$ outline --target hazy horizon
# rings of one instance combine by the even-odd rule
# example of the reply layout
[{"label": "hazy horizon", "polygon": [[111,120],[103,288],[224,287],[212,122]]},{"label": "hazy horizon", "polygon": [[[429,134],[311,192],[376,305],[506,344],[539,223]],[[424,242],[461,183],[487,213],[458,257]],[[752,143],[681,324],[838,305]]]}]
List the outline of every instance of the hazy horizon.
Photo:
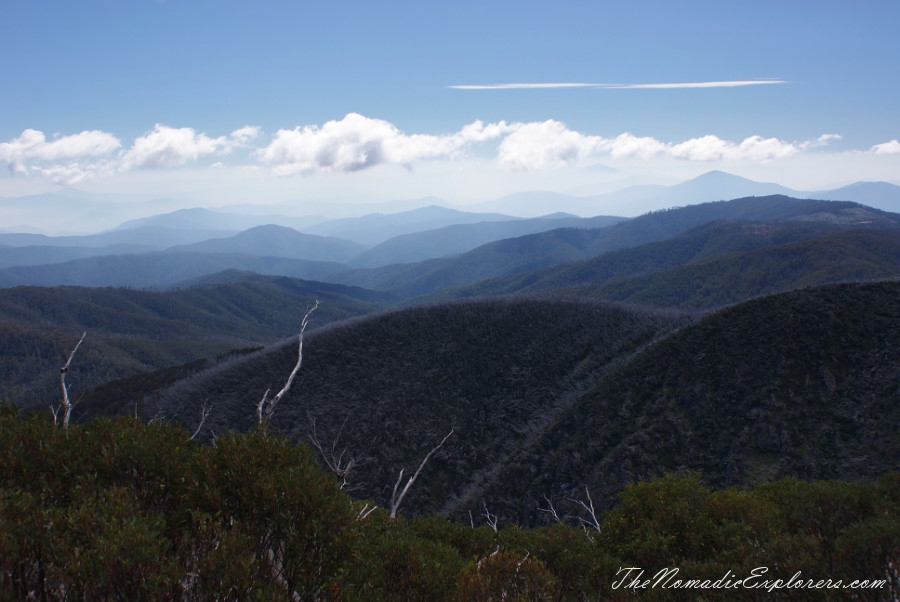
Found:
[{"label": "hazy horizon", "polygon": [[[6,92],[0,99],[0,196],[8,199],[75,188],[91,195],[111,195],[124,203],[157,198],[180,199],[189,206],[274,205],[289,203],[297,215],[344,203],[371,205],[435,196],[460,208],[534,190],[585,197],[638,185],[673,185],[715,170],[799,190],[829,190],[860,181],[900,182],[900,115],[894,106],[900,83],[890,76],[900,59],[892,28],[900,16],[900,4],[885,0],[858,6],[835,2],[756,3],[739,6],[711,2],[677,5],[656,0],[626,5],[586,2],[459,3],[427,7],[411,2],[306,5],[281,2],[258,6],[234,2],[140,0],[125,4],[79,6],[60,3],[15,3],[0,26],[0,46],[10,58],[0,68]],[[596,213],[622,213],[613,205]],[[3,228],[16,226],[5,214]]]}]

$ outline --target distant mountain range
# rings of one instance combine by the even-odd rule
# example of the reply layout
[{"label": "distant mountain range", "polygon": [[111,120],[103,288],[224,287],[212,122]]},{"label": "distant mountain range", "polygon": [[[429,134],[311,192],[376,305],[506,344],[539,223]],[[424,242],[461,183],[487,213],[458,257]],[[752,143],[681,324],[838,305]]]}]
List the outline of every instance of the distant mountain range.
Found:
[{"label": "distant mountain range", "polygon": [[[586,485],[604,508],[625,484],[671,471],[701,470],[705,482],[718,486],[754,484],[788,475],[811,479],[872,477],[898,467],[900,421],[896,401],[900,355],[900,215],[852,201],[804,199],[774,194],[697,203],[626,218],[553,213],[536,219],[435,208],[309,225],[303,233],[286,225],[246,223],[233,233],[233,215],[178,211],[90,236],[49,239],[14,233],[0,237],[0,362],[0,396],[31,407],[44,407],[57,396],[59,367],[82,331],[89,334],[68,376],[81,401],[76,418],[127,412],[178,420],[195,429],[203,401],[215,402],[208,432],[250,428],[262,391],[280,385],[295,362],[298,314],[317,298],[321,304],[304,348],[304,365],[272,426],[296,440],[309,440],[310,431],[358,460],[352,481],[357,493],[383,505],[400,468],[410,469],[453,427],[454,437],[422,474],[410,513],[437,512],[463,519],[487,502],[503,519],[529,525],[541,523],[543,502],[576,498]],[[715,173],[667,191],[671,199],[713,188],[739,190],[748,183]],[[890,201],[891,185],[862,184],[834,195],[867,194]],[[665,189],[643,189],[629,194],[661,194]]]},{"label": "distant mountain range", "polygon": [[792,189],[773,183],[762,183],[719,171],[711,171],[696,178],[671,186],[647,185],[630,186],[617,191],[586,197],[547,192],[531,192],[515,194],[493,201],[476,205],[475,209],[482,211],[496,211],[518,215],[539,215],[549,205],[578,215],[619,214],[631,216],[651,211],[694,204],[754,196],[783,195],[798,198],[850,201],[889,211],[900,211],[900,186],[884,182],[860,182],[833,190],[817,191]]},{"label": "distant mountain range", "polygon": [[[578,216],[621,215],[632,217],[650,211],[706,202],[753,196],[780,194],[797,198],[852,201],[889,211],[900,211],[900,186],[884,182],[859,182],[833,190],[797,190],[771,183],[763,183],[718,171],[713,171],[674,186],[640,185],[602,194],[584,196],[544,191],[520,192],[487,202],[462,206],[434,197],[381,204],[342,205],[339,211],[356,217],[334,219],[320,215],[297,215],[297,204],[267,205],[247,203],[226,208],[200,210],[185,200],[144,196],[129,198],[120,196],[88,194],[74,189],[23,197],[0,198],[0,234],[25,232],[92,233],[112,229],[133,229],[146,226],[180,229],[217,230],[233,234],[250,227],[273,224],[290,227],[306,233],[345,238],[371,246],[398,235],[442,227],[456,223],[509,220],[514,217],[538,217],[564,211]],[[461,215],[461,220],[452,221],[453,211],[483,214],[476,218]]]},{"label": "distant mountain range", "polygon": [[[166,217],[170,227],[136,224],[134,229],[121,229],[90,236],[52,239],[62,245],[76,243],[81,246],[0,246],[0,283],[0,287],[27,285],[53,285],[166,287],[224,270],[247,270],[265,274],[320,280],[383,291],[407,298],[431,294],[442,289],[468,285],[489,278],[531,271],[562,263],[586,259],[616,250],[663,240],[715,220],[787,221],[828,224],[838,227],[897,227],[900,222],[895,215],[850,202],[802,200],[776,195],[686,206],[681,208],[647,214],[628,220],[612,217],[578,218],[561,213],[541,218],[515,220],[475,221],[471,223],[452,223],[433,230],[401,235],[373,247],[349,240],[304,233],[278,225],[255,226],[235,235],[220,235],[183,245],[161,245],[167,237],[188,237],[201,235],[188,229],[171,227],[173,221],[185,216],[191,224],[196,212]],[[427,224],[477,220],[483,215],[433,208],[371,218],[384,226],[381,232],[404,230]],[[134,251],[134,247],[109,246],[113,241],[129,241],[133,246],[155,240],[166,251],[123,254],[106,254],[118,250]],[[0,235],[7,245],[30,242],[36,235]],[[346,232],[361,227],[362,222],[341,220],[334,228]],[[59,263],[39,264],[42,257]],[[354,265],[376,267],[352,269]],[[85,245],[98,245],[86,252]]]}]

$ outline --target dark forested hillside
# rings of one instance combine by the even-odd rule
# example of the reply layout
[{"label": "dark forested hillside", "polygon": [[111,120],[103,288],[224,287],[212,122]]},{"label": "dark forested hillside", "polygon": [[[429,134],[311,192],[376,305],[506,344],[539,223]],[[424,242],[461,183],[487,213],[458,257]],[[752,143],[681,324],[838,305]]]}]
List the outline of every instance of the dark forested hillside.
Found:
[{"label": "dark forested hillside", "polygon": [[755,299],[709,315],[656,343],[602,379],[599,385],[579,399],[538,441],[512,459],[480,495],[496,501],[497,511],[526,522],[533,521],[545,495],[552,500],[576,496],[580,487],[589,486],[595,501],[607,505],[625,484],[671,471],[701,470],[704,481],[717,487],[763,482],[789,476],[805,479],[848,479],[866,477],[897,469],[900,459],[900,282],[833,285]]},{"label": "dark forested hillside", "polygon": [[[453,428],[454,433],[417,483],[409,502],[410,512],[439,511],[481,482],[489,480],[491,472],[542,430],[605,370],[684,319],[605,304],[556,302],[505,299],[406,309],[312,332],[305,344],[302,370],[276,412],[272,427],[307,442],[313,429],[325,447],[343,450],[358,463],[348,481],[353,492],[385,503],[400,470],[414,471],[423,456]],[[228,361],[173,386],[156,399],[146,398],[147,415],[177,416],[193,427],[205,400],[216,405],[206,423],[212,432],[249,428],[255,420],[256,404],[266,389],[279,390],[296,359],[296,339],[271,350]]]},{"label": "dark forested hillside", "polygon": [[741,220],[716,220],[663,240],[609,252],[590,259],[552,266],[538,270],[483,280],[471,285],[441,290],[419,299],[432,301],[509,294],[529,294],[587,287],[596,287],[608,282],[649,274],[688,264],[706,261],[727,254],[804,240],[845,228],[838,225],[820,222],[753,222]]},{"label": "dark forested hillside", "polygon": [[900,277],[900,230],[853,230],[826,235],[802,242],[771,246],[750,252],[733,253],[704,262],[694,263],[643,276],[562,290],[563,293],[658,306],[695,310],[727,305],[758,296],[799,288],[835,282],[867,281]]},{"label": "dark forested hillside", "polygon": [[329,274],[346,269],[344,264],[267,256],[260,256],[230,253],[185,253],[172,251],[129,255],[112,255],[79,259],[55,264],[11,267],[0,269],[0,288],[29,285],[40,286],[70,286],[164,288],[182,281],[231,269],[250,271],[262,274],[279,275],[307,279],[320,279]]},{"label": "dark forested hillside", "polygon": [[323,301],[317,325],[373,311],[389,301],[384,294],[339,285],[301,281],[289,278],[244,275],[239,281],[163,293],[125,289],[62,287],[49,288],[22,287],[0,290],[0,375],[0,396],[24,405],[48,404],[58,397],[58,369],[82,332],[89,332],[69,377],[73,389],[80,392],[115,378],[213,356],[238,348],[274,342],[298,330],[303,309],[317,298]]},{"label": "dark forested hillside", "polygon": [[[443,512],[464,521],[487,501],[495,514],[523,525],[541,523],[544,498],[560,501],[578,497],[587,485],[597,503],[606,507],[626,484],[672,471],[700,470],[704,481],[717,487],[764,482],[786,476],[802,478],[870,478],[898,467],[900,420],[900,282],[827,286],[759,298],[712,313],[689,324],[674,314],[664,316],[615,306],[546,300],[500,299],[408,309],[320,330],[307,339],[301,373],[276,415],[273,427],[306,442],[315,434],[323,446],[358,462],[349,481],[355,494],[385,502],[401,468],[413,471],[426,453],[454,428],[453,436],[429,464],[409,502],[409,512]],[[266,388],[279,389],[297,356],[295,340],[274,349],[223,362],[146,399],[147,415],[176,415],[192,429],[199,420],[201,403],[216,400],[207,426],[215,433],[232,427],[244,431],[254,423],[255,404]]]}]

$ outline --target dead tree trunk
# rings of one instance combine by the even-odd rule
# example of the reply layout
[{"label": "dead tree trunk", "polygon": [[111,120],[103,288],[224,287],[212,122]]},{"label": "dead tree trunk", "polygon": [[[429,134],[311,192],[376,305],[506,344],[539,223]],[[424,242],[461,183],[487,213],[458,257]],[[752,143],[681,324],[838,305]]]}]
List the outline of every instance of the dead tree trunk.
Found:
[{"label": "dead tree trunk", "polygon": [[65,379],[74,356],[86,336],[86,332],[84,332],[78,342],[69,354],[66,362],[60,370],[60,384],[62,396],[60,405],[50,408],[54,418],[54,424],[57,423],[59,411],[63,411],[62,428],[66,429],[69,423],[73,405],[70,400]]},{"label": "dead tree trunk", "polygon": [[395,518],[398,509],[404,497],[423,469],[425,465],[430,458],[446,441],[453,433],[453,428],[444,438],[440,443],[427,454],[414,474],[408,481],[400,493],[397,495],[397,489],[402,479],[403,474],[403,470],[401,470],[393,489],[390,504],[390,518]]},{"label": "dead tree trunk", "polygon": [[269,400],[267,389],[257,406],[258,428],[264,432],[273,415],[275,407],[277,404],[289,390],[296,375],[301,367],[303,355],[303,336],[309,320],[310,315],[316,310],[319,304],[317,299],[312,308],[307,311],[302,320],[298,340],[298,359],[285,384],[281,390],[273,397]]}]

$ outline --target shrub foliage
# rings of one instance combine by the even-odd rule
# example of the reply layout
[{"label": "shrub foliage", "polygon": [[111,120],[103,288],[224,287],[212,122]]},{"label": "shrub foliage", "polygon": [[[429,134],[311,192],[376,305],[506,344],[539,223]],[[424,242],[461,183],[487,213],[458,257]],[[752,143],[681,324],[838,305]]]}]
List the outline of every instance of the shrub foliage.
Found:
[{"label": "shrub foliage", "polygon": [[[888,600],[900,594],[900,474],[892,473],[874,482],[804,481],[785,479],[751,489],[710,490],[697,474],[669,475],[625,488],[618,506],[603,515],[598,532],[565,523],[525,531],[510,524],[497,529],[451,522],[435,516],[390,519],[382,509],[362,517],[362,504],[343,493],[331,475],[321,470],[309,449],[264,432],[222,434],[209,445],[192,440],[182,427],[161,422],[146,424],[130,418],[102,419],[60,430],[45,416],[21,417],[17,408],[5,406],[0,413],[0,600],[545,600],[670,599],[839,599]],[[623,572],[632,566],[652,580],[660,570],[678,568],[678,578],[714,581],[730,574],[732,580],[745,578],[763,566],[767,579],[788,581],[798,570],[804,579],[884,580],[862,589],[690,589],[622,583]]]}]

